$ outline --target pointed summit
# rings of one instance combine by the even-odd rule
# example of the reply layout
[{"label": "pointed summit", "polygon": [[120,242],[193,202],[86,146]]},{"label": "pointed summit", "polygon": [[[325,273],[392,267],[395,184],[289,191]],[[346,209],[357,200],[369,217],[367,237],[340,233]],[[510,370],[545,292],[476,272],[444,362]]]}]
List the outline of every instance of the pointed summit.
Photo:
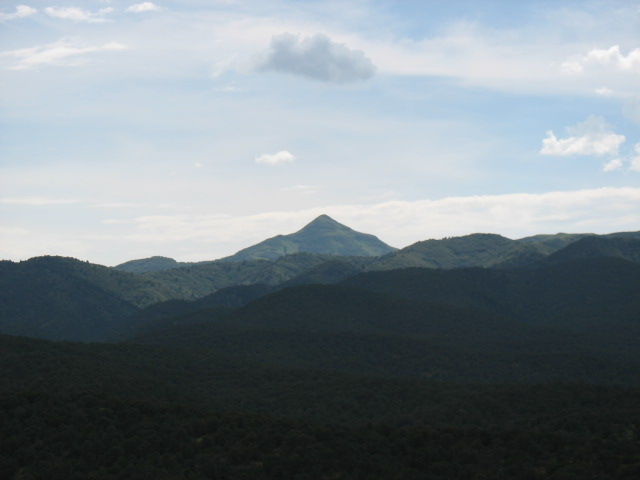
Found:
[{"label": "pointed summit", "polygon": [[327,215],[326,214],[322,214],[316,218],[305,227],[305,228],[312,225],[321,224],[342,225]]},{"label": "pointed summit", "polygon": [[255,259],[267,259],[272,260],[285,255],[301,252],[320,254],[347,256],[380,256],[396,250],[372,235],[357,232],[324,214],[318,217],[297,232],[287,235],[279,235],[242,250],[230,257],[225,258],[226,261],[237,261]]},{"label": "pointed summit", "polygon": [[349,230],[354,231],[348,227],[336,221],[327,215],[326,214],[322,214],[315,219],[309,223],[299,231],[295,233],[298,234],[305,232],[325,232],[333,230]]}]

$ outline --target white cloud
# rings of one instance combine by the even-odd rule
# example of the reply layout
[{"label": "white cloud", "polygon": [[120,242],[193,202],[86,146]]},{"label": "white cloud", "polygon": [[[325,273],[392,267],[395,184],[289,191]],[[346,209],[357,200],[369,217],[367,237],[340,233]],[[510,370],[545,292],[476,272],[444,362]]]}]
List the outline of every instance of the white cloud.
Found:
[{"label": "white cloud", "polygon": [[45,13],[52,17],[78,22],[99,23],[107,22],[108,20],[103,17],[111,13],[115,10],[111,7],[103,8],[96,12],[92,12],[75,7],[45,7]]},{"label": "white cloud", "polygon": [[297,158],[292,154],[285,150],[278,152],[274,154],[264,154],[256,158],[255,161],[256,163],[270,165],[278,165],[286,163],[293,162]]},{"label": "white cloud", "polygon": [[604,164],[603,169],[604,172],[607,172],[617,170],[623,167],[623,161],[619,158],[615,158]]},{"label": "white cloud", "polygon": [[286,33],[272,37],[270,49],[264,61],[258,66],[259,70],[287,73],[325,82],[340,84],[366,80],[372,77],[375,71],[373,63],[362,51],[350,49],[343,44],[333,42],[327,35],[319,34],[301,39],[296,35]]},{"label": "white cloud", "polygon": [[2,56],[10,56],[18,58],[18,62],[9,68],[13,70],[23,70],[43,65],[69,66],[76,65],[73,60],[81,56],[97,52],[126,50],[126,46],[116,42],[111,42],[101,46],[89,47],[79,47],[74,45],[72,41],[65,39],[59,41],[51,44],[24,49],[2,52]]},{"label": "white cloud", "polygon": [[540,153],[544,155],[558,156],[581,155],[617,155],[620,146],[625,140],[625,136],[614,133],[601,117],[591,116],[576,127],[567,129],[571,136],[564,138],[558,139],[551,129],[547,133],[547,138],[543,139],[543,146]]},{"label": "white cloud", "polygon": [[629,52],[626,56],[622,54],[619,46],[615,45],[607,49],[593,49],[585,55],[578,58],[566,61],[562,65],[562,69],[565,73],[574,74],[581,74],[586,68],[593,67],[608,67],[623,72],[640,73],[640,47]]},{"label": "white cloud", "polygon": [[22,18],[24,18],[35,14],[37,11],[36,9],[25,5],[18,5],[15,12],[10,14],[0,13],[0,22]]},{"label": "white cloud", "polygon": [[143,2],[145,3],[136,4],[131,6],[126,9],[127,12],[140,13],[159,10],[158,6],[150,2]]},{"label": "white cloud", "polygon": [[595,93],[601,96],[606,97],[611,97],[615,92],[612,90],[606,87],[602,87],[595,90]]}]

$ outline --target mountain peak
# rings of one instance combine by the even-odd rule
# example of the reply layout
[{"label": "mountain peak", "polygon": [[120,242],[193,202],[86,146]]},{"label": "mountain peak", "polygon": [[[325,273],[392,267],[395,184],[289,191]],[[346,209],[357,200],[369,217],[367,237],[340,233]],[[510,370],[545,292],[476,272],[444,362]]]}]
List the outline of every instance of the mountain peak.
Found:
[{"label": "mountain peak", "polygon": [[275,259],[288,254],[302,252],[320,254],[350,256],[380,256],[395,250],[381,241],[376,236],[358,232],[336,221],[327,215],[322,214],[298,231],[288,235],[279,235],[247,248],[223,260],[232,261],[255,259]]},{"label": "mountain peak", "polygon": [[298,232],[296,233],[304,232],[309,230],[322,229],[347,229],[352,230],[346,226],[338,222],[332,218],[325,214],[322,214],[309,223]]},{"label": "mountain peak", "polygon": [[339,223],[327,215],[325,214],[321,214],[311,222],[307,225],[309,225],[317,223],[327,223],[329,222],[337,224]]}]

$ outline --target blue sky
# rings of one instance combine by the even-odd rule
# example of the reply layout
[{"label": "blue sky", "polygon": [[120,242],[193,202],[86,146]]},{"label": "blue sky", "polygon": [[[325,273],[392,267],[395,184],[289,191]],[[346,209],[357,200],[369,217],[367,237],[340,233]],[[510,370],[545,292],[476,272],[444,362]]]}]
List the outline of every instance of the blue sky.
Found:
[{"label": "blue sky", "polygon": [[0,258],[18,260],[46,254],[66,255],[108,265],[159,254],[185,261],[218,259],[273,235],[295,231],[322,213],[399,248],[424,239],[488,232],[518,238],[539,233],[628,231],[640,229],[640,0],[576,1],[385,1],[381,0],[301,1],[242,0],[120,1],[32,1],[0,3]]}]

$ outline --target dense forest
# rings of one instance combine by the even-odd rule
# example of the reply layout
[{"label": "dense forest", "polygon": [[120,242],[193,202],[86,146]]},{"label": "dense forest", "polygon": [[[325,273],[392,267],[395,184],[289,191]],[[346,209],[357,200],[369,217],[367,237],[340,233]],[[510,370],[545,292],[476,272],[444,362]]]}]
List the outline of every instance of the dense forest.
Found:
[{"label": "dense forest", "polygon": [[3,478],[39,479],[100,478],[305,478],[378,479],[444,478],[546,478],[569,479],[599,478],[632,479],[640,475],[640,389],[620,386],[598,386],[581,383],[548,383],[537,385],[451,383],[345,374],[324,370],[274,368],[239,361],[204,350],[169,349],[136,345],[60,344],[3,336],[0,341],[3,353],[2,372],[0,470]]},{"label": "dense forest", "polygon": [[[42,257],[23,262],[0,262],[0,478],[13,479],[576,479],[636,479],[640,471],[640,239],[633,233],[608,235],[543,235],[515,241],[490,234],[424,242],[380,256],[345,256],[322,252],[182,265],[166,258],[129,262],[125,268],[109,268],[68,258]],[[282,246],[314,241],[303,229],[303,236],[278,237],[242,254],[277,253]],[[334,229],[327,216],[317,225],[332,249],[340,238],[372,241],[350,230]]]}]

